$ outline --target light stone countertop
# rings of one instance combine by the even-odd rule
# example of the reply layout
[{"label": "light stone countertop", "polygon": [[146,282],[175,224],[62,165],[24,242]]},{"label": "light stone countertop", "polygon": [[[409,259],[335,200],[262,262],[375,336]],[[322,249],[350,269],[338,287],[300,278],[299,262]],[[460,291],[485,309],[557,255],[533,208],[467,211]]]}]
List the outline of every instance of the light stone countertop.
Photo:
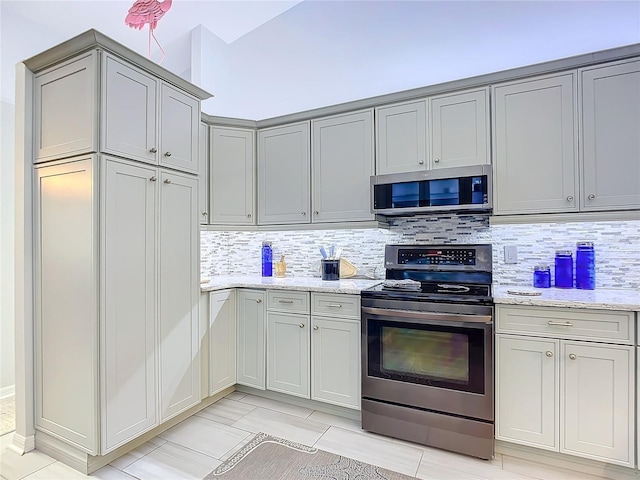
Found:
[{"label": "light stone countertop", "polygon": [[[534,288],[530,286],[517,286],[493,285],[493,297],[496,304],[562,307],[628,311],[640,311],[640,291],[628,289],[597,289],[593,290],[546,288]],[[521,296],[508,293],[509,291],[526,292],[539,292],[540,296]]]},{"label": "light stone countertop", "polygon": [[286,277],[282,278],[272,277],[250,276],[211,276],[200,280],[210,280],[206,283],[201,283],[201,292],[221,290],[229,288],[281,289],[289,290],[347,294],[360,294],[360,291],[378,284],[384,280],[348,279],[343,279],[336,281],[324,281],[320,278],[312,277]]}]

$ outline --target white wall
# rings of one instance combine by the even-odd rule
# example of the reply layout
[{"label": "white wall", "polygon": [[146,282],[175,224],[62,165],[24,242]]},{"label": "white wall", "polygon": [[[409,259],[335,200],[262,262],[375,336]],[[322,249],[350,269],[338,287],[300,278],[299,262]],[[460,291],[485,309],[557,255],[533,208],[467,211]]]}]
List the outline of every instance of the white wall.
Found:
[{"label": "white wall", "polygon": [[14,157],[15,105],[3,101],[0,105],[0,397],[7,393],[12,391],[15,382],[14,333],[14,281],[13,277],[14,269],[14,180]]}]

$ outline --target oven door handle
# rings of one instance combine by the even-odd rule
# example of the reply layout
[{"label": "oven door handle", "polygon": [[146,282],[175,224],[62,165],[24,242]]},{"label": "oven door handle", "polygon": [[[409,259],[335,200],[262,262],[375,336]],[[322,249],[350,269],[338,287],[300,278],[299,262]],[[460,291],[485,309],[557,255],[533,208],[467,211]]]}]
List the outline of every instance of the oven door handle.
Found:
[{"label": "oven door handle", "polygon": [[469,315],[431,312],[422,312],[406,310],[389,309],[383,308],[361,307],[361,312],[376,315],[381,315],[416,320],[430,321],[429,323],[437,322],[448,323],[456,322],[460,323],[473,322],[471,323],[493,324],[493,319],[491,315]]}]

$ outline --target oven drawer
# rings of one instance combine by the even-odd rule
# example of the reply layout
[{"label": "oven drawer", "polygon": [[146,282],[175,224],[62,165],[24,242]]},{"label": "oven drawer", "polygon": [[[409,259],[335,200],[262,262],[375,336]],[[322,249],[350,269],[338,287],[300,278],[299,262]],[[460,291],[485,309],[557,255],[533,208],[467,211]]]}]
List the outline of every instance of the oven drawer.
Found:
[{"label": "oven drawer", "polygon": [[550,307],[508,306],[496,305],[496,332],[502,333],[522,334],[567,339],[581,339],[623,344],[632,344],[635,337],[634,330],[634,320],[632,312],[625,312],[602,310],[564,308]]},{"label": "oven drawer", "polygon": [[309,292],[303,292],[280,290],[267,290],[267,309],[271,311],[275,311],[296,313],[309,314]]},{"label": "oven drawer", "polygon": [[360,295],[338,294],[329,294],[312,292],[312,300],[311,311],[312,315],[318,315],[331,316],[356,319],[360,318]]}]

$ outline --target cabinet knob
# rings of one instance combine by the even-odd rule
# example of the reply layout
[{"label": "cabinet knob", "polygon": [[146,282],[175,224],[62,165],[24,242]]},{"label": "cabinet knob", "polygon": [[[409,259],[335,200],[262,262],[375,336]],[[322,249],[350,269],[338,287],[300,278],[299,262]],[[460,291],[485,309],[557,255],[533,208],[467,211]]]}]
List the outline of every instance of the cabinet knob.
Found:
[{"label": "cabinet knob", "polygon": [[313,328],[314,330],[318,330],[319,328],[316,324]]},{"label": "cabinet knob", "polygon": [[156,182],[157,181],[157,177],[155,176],[151,176],[149,180],[152,182]]},{"label": "cabinet knob", "polygon": [[569,354],[569,358],[572,360],[574,360],[578,357],[574,354]]},{"label": "cabinet knob", "polygon": [[209,214],[205,211],[206,212],[202,212],[202,215],[205,217],[209,216],[207,215]]},{"label": "cabinet knob", "polygon": [[435,158],[434,161],[435,163],[439,163],[440,161],[440,159],[439,158]]},{"label": "cabinet knob", "polygon": [[301,215],[306,216],[306,212],[302,211],[304,212],[301,212]]},{"label": "cabinet knob", "polygon": [[589,194],[587,198],[590,200],[594,200],[595,199],[595,195],[593,194]]},{"label": "cabinet knob", "polygon": [[171,184],[171,180],[168,178],[164,180],[164,183],[167,184]]},{"label": "cabinet knob", "polygon": [[256,299],[256,303],[262,303],[262,300],[260,299]]},{"label": "cabinet knob", "polygon": [[166,157],[170,157],[172,155],[170,151],[165,152],[164,154]]},{"label": "cabinet knob", "polygon": [[250,212],[248,215],[247,213],[247,218],[251,218],[252,216],[252,215]]},{"label": "cabinet knob", "polygon": [[424,164],[424,160],[420,160],[417,162],[421,165]]},{"label": "cabinet knob", "polygon": [[299,326],[300,328],[304,328],[305,326],[305,324],[304,323],[300,323]]},{"label": "cabinet knob", "polygon": [[546,354],[547,357],[553,357],[553,353],[551,351],[547,351]]},{"label": "cabinet knob", "polygon": [[575,199],[574,198],[573,196],[567,196],[567,201],[571,202]]},{"label": "cabinet knob", "polygon": [[157,153],[158,149],[157,151],[157,148],[153,147],[148,151],[151,153],[155,153],[153,154]]},{"label": "cabinet knob", "polygon": [[319,211],[315,210],[317,211],[314,211],[315,216],[316,215],[319,215]]}]

